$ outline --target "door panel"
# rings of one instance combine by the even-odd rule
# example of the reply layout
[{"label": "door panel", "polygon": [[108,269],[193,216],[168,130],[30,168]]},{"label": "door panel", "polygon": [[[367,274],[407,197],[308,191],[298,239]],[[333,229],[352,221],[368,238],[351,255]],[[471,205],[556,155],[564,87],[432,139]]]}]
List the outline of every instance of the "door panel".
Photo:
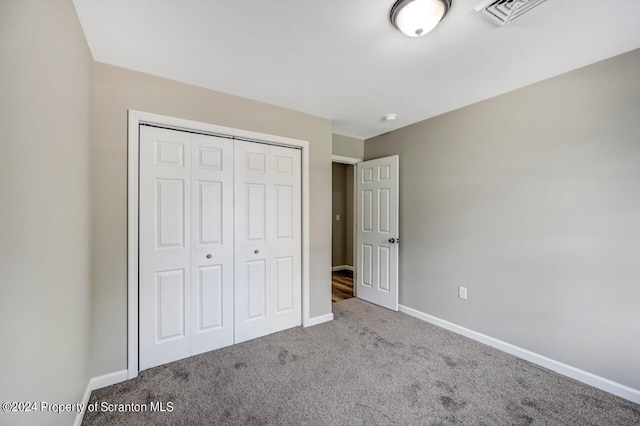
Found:
[{"label": "door panel", "polygon": [[372,246],[369,244],[362,244],[362,251],[361,249],[362,257],[362,270],[360,275],[362,276],[362,285],[370,287],[372,286],[372,271],[373,265]]},{"label": "door panel", "polygon": [[294,188],[290,185],[276,185],[275,190],[275,194],[276,198],[275,202],[276,228],[275,238],[279,240],[284,239],[290,239],[294,238],[294,232],[293,228],[295,224],[293,218],[294,214],[293,209]]},{"label": "door panel", "polygon": [[373,232],[373,190],[363,190],[361,195],[362,201],[362,207],[361,224],[362,232]]},{"label": "door panel", "polygon": [[191,322],[193,331],[191,335],[191,354],[193,355],[227,346],[233,344],[234,332],[234,308],[233,295],[234,287],[233,192],[233,144],[231,140],[212,136],[191,134],[191,156],[192,160],[191,183],[192,198],[191,209],[191,266],[192,270],[191,293]]},{"label": "door panel", "polygon": [[140,241],[139,286],[140,370],[189,356],[190,352],[190,322],[188,316],[190,312],[190,236],[187,231],[190,227],[190,216],[186,210],[190,204],[190,193],[187,189],[190,181],[190,165],[189,134],[181,132],[142,126],[140,130],[140,218]]},{"label": "door panel", "polygon": [[275,276],[276,298],[275,312],[280,313],[294,309],[293,297],[294,293],[294,278],[293,257],[281,257],[275,259]]},{"label": "door panel", "polygon": [[379,246],[378,249],[379,276],[378,285],[378,289],[382,291],[389,292],[390,290],[390,257],[391,251],[389,247]]},{"label": "door panel", "polygon": [[270,323],[267,308],[270,304],[270,296],[268,280],[270,273],[270,247],[267,240],[267,201],[270,195],[269,185],[269,146],[250,142],[235,141],[235,191],[236,195],[235,214],[235,245],[236,249],[235,260],[235,344],[270,333]]},{"label": "door panel", "polygon": [[156,273],[156,286],[155,290],[157,298],[156,309],[156,315],[158,319],[157,328],[157,335],[156,342],[159,343],[171,339],[185,337],[185,296],[186,286],[184,269],[160,272]]},{"label": "door panel", "polygon": [[197,332],[203,332],[212,329],[218,329],[224,325],[223,318],[224,306],[223,299],[224,295],[223,284],[223,265],[213,265],[213,266],[198,267],[198,302],[196,306],[199,321],[196,328]]},{"label": "door panel", "polygon": [[301,240],[301,150],[271,146],[270,151],[271,170],[270,185],[273,195],[270,200],[270,215],[268,230],[271,242],[271,278],[273,293],[270,309],[272,314],[271,325],[271,332],[275,332],[301,325],[301,253],[302,249]]},{"label": "door panel", "polygon": [[144,369],[232,344],[233,338],[233,146],[231,141],[220,138],[146,126],[140,126],[140,133],[140,326],[140,368]]},{"label": "door panel", "polygon": [[157,233],[156,231],[157,248],[178,247],[184,247],[185,243],[185,181],[182,179],[164,179],[156,178],[156,198],[157,202],[156,213]]},{"label": "door panel", "polygon": [[247,271],[248,299],[248,320],[250,321],[258,319],[263,319],[267,317],[267,288],[266,265],[267,262],[264,259],[246,262]]},{"label": "door panel", "polygon": [[223,182],[217,181],[198,181],[199,189],[197,204],[199,220],[195,225],[199,227],[198,238],[200,245],[211,244],[222,244],[223,214],[223,205],[222,192]]},{"label": "door panel", "polygon": [[398,202],[399,156],[392,156],[363,162],[357,164],[357,217],[361,220],[357,225],[356,239],[357,257],[360,261],[357,266],[356,287],[358,297],[392,310],[398,311],[398,259],[399,207]]},{"label": "door panel", "polygon": [[248,228],[247,235],[248,240],[264,242],[266,241],[266,195],[267,189],[265,184],[245,184],[246,201],[247,225]]},{"label": "door panel", "polygon": [[390,224],[390,188],[378,189],[378,232],[385,233],[391,233]]}]

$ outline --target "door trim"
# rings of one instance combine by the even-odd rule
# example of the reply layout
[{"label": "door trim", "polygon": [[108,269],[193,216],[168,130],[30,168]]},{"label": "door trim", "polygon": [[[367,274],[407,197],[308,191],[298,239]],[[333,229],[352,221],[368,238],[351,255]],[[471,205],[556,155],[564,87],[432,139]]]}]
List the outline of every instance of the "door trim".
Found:
[{"label": "door trim", "polygon": [[359,162],[360,162],[364,160],[358,158],[348,157],[336,155],[332,155],[332,162],[355,165]]},{"label": "door trim", "polygon": [[302,140],[238,129],[133,110],[129,109],[128,114],[128,193],[127,216],[127,369],[128,380],[137,377],[139,370],[138,358],[139,354],[138,294],[139,254],[139,142],[139,124],[144,123],[169,127],[177,130],[194,131],[232,138],[236,138],[301,149],[302,165],[302,308],[302,325],[305,327],[313,325],[309,315],[309,295],[310,241],[309,142]]}]

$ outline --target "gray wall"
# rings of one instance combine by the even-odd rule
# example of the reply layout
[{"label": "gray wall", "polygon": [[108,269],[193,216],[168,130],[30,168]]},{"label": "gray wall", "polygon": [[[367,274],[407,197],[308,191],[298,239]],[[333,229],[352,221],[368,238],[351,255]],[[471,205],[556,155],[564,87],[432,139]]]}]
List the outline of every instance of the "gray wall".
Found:
[{"label": "gray wall", "polygon": [[[53,0],[20,0],[16,1],[0,1],[0,306],[0,401],[43,401],[71,403],[80,402],[88,382],[89,303],[90,279],[89,130],[90,84],[92,60],[71,1]],[[4,413],[0,414],[0,424],[67,425],[72,423],[75,413]]]},{"label": "gray wall", "polygon": [[365,140],[333,133],[332,138],[332,154],[335,155],[353,158],[364,159],[364,141]]},{"label": "gray wall", "polygon": [[[369,159],[392,154],[400,155],[400,303],[640,390],[640,119],[640,49],[456,111],[365,141],[365,157]],[[468,286],[468,301],[457,299],[457,286]]]},{"label": "gray wall", "polygon": [[301,113],[100,63],[94,63],[91,129],[92,133],[91,164],[93,256],[92,329],[92,375],[96,376],[126,368],[127,244],[127,108],[242,129],[310,141],[311,215],[310,315],[314,317],[331,312],[330,256],[331,245],[330,190],[332,137],[330,121]]}]

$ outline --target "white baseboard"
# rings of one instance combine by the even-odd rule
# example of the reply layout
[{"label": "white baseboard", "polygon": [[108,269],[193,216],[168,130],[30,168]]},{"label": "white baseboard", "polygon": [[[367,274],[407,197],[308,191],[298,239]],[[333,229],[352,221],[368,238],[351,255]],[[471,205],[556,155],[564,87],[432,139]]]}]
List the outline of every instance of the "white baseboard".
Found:
[{"label": "white baseboard", "polygon": [[334,317],[333,313],[328,313],[330,314],[327,314],[311,318],[309,320],[304,326],[307,327],[317,325],[326,322],[331,321],[335,318]]},{"label": "white baseboard", "polygon": [[91,379],[87,384],[81,403],[82,405],[82,409],[81,411],[77,413],[73,424],[75,426],[81,426],[83,418],[84,415],[88,404],[91,393]]},{"label": "white baseboard", "polygon": [[497,339],[466,328],[436,317],[403,305],[399,305],[399,311],[437,326],[490,346],[548,369],[607,392],[638,404],[640,404],[640,390],[635,389],[602,377],[555,360]]},{"label": "white baseboard", "polygon": [[82,401],[82,411],[77,414],[74,422],[74,426],[80,426],[92,391],[108,386],[122,382],[128,379],[128,371],[126,369],[96,377],[90,379],[85,390]]},{"label": "white baseboard", "polygon": [[349,265],[339,265],[341,266],[336,266],[332,267],[332,271],[348,270],[353,272],[354,271],[354,267]]}]

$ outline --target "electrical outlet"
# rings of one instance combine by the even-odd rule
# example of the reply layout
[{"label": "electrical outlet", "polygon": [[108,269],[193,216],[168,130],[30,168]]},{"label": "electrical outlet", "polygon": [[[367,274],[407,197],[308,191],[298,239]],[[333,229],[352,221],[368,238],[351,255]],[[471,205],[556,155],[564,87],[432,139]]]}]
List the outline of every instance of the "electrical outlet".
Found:
[{"label": "electrical outlet", "polygon": [[336,221],[340,221],[340,216],[338,213],[336,216]]},{"label": "electrical outlet", "polygon": [[458,297],[461,299],[467,300],[467,288],[465,287],[460,286],[458,290]]}]

